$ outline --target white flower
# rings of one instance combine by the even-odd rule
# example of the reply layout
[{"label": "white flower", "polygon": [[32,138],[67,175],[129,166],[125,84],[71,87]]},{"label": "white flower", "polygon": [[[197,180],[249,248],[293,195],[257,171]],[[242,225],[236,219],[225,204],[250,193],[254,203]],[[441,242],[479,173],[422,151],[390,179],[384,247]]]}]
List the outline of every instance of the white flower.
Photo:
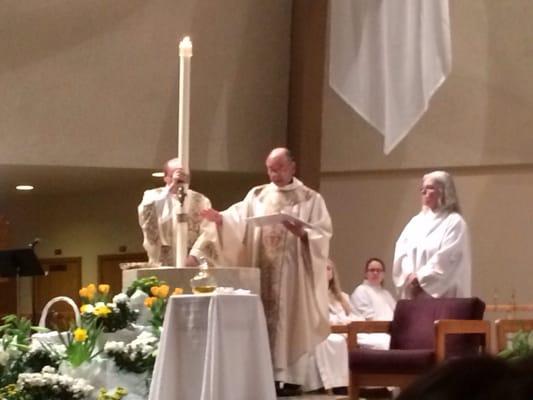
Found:
[{"label": "white flower", "polygon": [[146,293],[142,291],[137,289],[131,297],[130,299],[131,307],[135,309],[143,309],[144,307],[144,301],[148,296]]},{"label": "white flower", "polygon": [[128,303],[130,299],[129,298],[125,293],[120,293],[116,295],[112,298],[113,303],[119,304],[122,303]]},{"label": "white flower", "polygon": [[44,373],[48,373],[53,374],[56,372],[56,369],[52,367],[47,365],[42,368],[42,372]]},{"label": "white flower", "polygon": [[104,350],[106,352],[119,352],[124,350],[125,346],[124,342],[116,341],[109,341],[105,343]]},{"label": "white flower", "polygon": [[40,373],[20,373],[16,384],[23,389],[38,388],[43,388],[47,387],[55,393],[57,393],[63,397],[67,394],[69,398],[76,399],[83,399],[93,392],[94,387],[90,385],[83,379],[74,379],[68,376],[55,373],[55,369],[46,365]]}]

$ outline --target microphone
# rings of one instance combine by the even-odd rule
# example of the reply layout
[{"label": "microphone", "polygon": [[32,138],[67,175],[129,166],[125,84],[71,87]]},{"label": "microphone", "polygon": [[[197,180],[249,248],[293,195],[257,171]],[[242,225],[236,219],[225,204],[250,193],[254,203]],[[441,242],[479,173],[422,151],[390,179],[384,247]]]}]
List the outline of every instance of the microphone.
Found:
[{"label": "microphone", "polygon": [[187,189],[186,184],[180,184],[177,188],[177,197],[181,207],[183,207],[185,199],[185,198],[187,195]]},{"label": "microphone", "polygon": [[41,240],[41,239],[37,237],[33,239],[33,241],[28,244],[28,246],[29,248],[34,249],[35,247]]}]

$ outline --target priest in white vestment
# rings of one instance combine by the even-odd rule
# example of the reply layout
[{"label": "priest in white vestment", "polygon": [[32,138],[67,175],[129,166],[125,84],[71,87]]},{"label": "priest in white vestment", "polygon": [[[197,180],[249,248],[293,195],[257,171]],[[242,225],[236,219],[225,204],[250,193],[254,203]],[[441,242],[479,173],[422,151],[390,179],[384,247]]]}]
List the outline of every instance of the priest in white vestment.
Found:
[{"label": "priest in white vestment", "polygon": [[468,229],[465,221],[461,215],[454,184],[451,176],[447,172],[435,171],[423,176],[421,192],[422,200],[422,210],[407,224],[396,243],[393,268],[393,280],[400,298],[413,298],[423,295],[437,298],[444,297],[467,297],[471,295],[471,255]]},{"label": "priest in white vestment", "polygon": [[141,202],[138,208],[139,223],[143,233],[143,244],[151,264],[162,266],[176,266],[176,216],[179,211],[178,189],[181,185],[185,190],[185,197],[183,205],[183,211],[187,216],[187,250],[189,254],[186,260],[186,265],[191,266],[197,265],[200,258],[211,264],[217,264],[216,240],[204,241],[200,244],[196,239],[201,235],[212,238],[216,237],[216,228],[214,223],[204,220],[201,216],[201,211],[211,207],[211,201],[205,196],[188,188],[190,176],[183,168],[179,159],[175,158],[166,162],[164,168],[164,176],[165,186],[145,191]]},{"label": "priest in white vestment", "polygon": [[[331,220],[322,196],[294,177],[295,163],[286,148],[275,148],[266,159],[266,168],[271,183],[252,188],[242,201],[221,212],[212,209],[203,213],[204,217],[217,223],[220,241],[221,253],[227,265],[259,267],[261,277],[261,296],[266,316],[274,371],[275,381],[301,386],[306,380],[306,372],[315,348],[329,333],[326,267],[330,238],[332,234]],[[253,225],[247,218],[267,215],[281,212],[292,215],[305,223],[287,221],[261,226]]]}]

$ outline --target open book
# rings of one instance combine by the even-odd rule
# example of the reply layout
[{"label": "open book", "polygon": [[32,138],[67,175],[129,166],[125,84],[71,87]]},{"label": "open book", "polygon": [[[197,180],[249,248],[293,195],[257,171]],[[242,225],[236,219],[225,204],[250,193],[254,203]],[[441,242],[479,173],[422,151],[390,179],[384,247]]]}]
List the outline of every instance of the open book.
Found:
[{"label": "open book", "polygon": [[296,224],[300,224],[305,227],[313,229],[314,226],[302,220],[295,216],[285,213],[281,212],[279,213],[271,214],[260,216],[252,217],[248,217],[247,221],[259,227],[281,223],[284,221],[288,221]]}]

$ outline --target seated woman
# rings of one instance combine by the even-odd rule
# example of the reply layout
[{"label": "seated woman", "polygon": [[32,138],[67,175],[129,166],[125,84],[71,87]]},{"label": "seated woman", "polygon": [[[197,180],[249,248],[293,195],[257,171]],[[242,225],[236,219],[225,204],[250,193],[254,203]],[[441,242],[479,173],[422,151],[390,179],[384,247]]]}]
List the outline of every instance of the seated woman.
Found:
[{"label": "seated woman", "polygon": [[[365,278],[362,284],[356,287],[351,296],[351,303],[356,313],[361,316],[366,320],[383,320],[387,321],[392,320],[396,302],[388,290],[383,287],[385,275],[385,265],[383,261],[378,258],[372,257],[365,264]],[[379,349],[388,349],[390,341],[389,334],[358,334],[358,343],[362,346],[366,346]]]},{"label": "seated woman", "polygon": [[[307,386],[306,390],[315,390],[321,387],[327,390],[339,387],[346,387],[348,384],[348,353],[345,335],[331,333],[326,340],[319,344],[315,350],[316,368],[308,374],[310,377],[309,382],[313,381],[314,385]],[[326,267],[329,285],[329,317],[331,325],[343,325],[355,320],[363,320],[363,318],[356,315],[353,311],[349,300],[349,296],[341,290],[334,263],[329,259]]]}]

